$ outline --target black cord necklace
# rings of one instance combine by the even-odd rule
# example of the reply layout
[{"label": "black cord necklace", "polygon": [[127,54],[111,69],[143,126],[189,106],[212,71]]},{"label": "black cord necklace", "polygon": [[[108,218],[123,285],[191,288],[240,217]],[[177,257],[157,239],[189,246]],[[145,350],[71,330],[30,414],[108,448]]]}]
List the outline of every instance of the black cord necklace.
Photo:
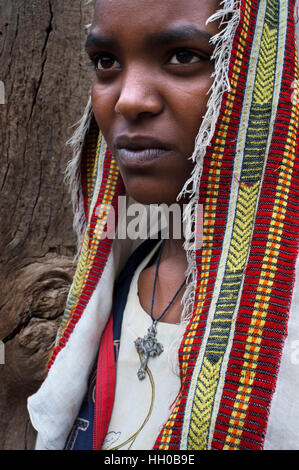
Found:
[{"label": "black cord necklace", "polygon": [[153,311],[155,296],[156,286],[161,257],[165,243],[165,238],[161,245],[158,258],[156,267],[151,307],[150,316],[152,320],[153,324],[152,324],[144,338],[137,338],[134,343],[136,348],[138,352],[141,356],[141,365],[137,373],[139,380],[143,380],[146,375],[146,371],[147,363],[149,358],[158,356],[162,353],[164,349],[162,344],[157,342],[156,336],[157,334],[157,324],[164,316],[175,300],[186,283],[186,278],[183,282],[168,305],[163,311],[159,317],[155,319],[153,316]]}]

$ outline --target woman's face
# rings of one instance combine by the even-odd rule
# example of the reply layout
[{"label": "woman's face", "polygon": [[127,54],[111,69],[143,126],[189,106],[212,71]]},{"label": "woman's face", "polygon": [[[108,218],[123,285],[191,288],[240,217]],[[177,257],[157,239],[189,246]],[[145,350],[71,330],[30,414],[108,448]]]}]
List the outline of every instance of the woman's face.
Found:
[{"label": "woman's face", "polygon": [[217,9],[219,0],[97,0],[91,31],[86,44],[86,49],[96,68],[92,92],[93,111],[98,124],[119,166],[127,191],[136,201],[146,204],[171,204],[175,201],[185,182],[190,176],[193,164],[189,159],[193,152],[195,139],[206,109],[208,91],[212,83],[213,64],[210,60],[213,49],[209,42],[210,38],[219,31],[216,21],[206,25],[206,21]]}]

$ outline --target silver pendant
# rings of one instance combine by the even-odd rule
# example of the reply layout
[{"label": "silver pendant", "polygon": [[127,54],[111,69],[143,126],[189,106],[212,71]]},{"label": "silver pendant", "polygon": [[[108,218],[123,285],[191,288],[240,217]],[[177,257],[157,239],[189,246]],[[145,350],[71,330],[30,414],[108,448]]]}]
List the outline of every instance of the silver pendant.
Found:
[{"label": "silver pendant", "polygon": [[162,344],[158,343],[156,339],[157,332],[156,325],[155,321],[152,326],[148,330],[147,334],[142,338],[137,338],[134,343],[137,350],[141,355],[142,359],[141,360],[141,365],[137,373],[139,380],[143,380],[146,375],[146,369],[149,358],[158,356],[162,353],[164,349]]}]

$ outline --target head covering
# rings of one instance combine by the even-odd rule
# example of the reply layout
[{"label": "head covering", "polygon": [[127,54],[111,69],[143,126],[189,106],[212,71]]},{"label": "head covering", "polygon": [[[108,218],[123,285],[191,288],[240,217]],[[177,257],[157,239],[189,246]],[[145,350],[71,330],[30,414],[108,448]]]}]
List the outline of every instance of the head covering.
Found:
[{"label": "head covering", "polygon": [[[214,80],[206,112],[197,138],[193,158],[195,167],[181,194],[189,194],[190,200],[184,215],[187,226],[185,247],[188,261],[187,287],[183,300],[183,317],[186,327],[178,352],[181,382],[181,390],[167,422],[157,437],[155,449],[263,449],[271,402],[275,388],[286,333],[294,283],[299,234],[297,209],[298,167],[298,102],[294,88],[298,79],[297,54],[295,43],[294,0],[223,0],[220,9],[210,20],[222,19],[222,29],[213,39],[215,64]],[[75,211],[75,226],[80,242],[78,265],[55,347],[49,361],[49,374],[41,389],[29,401],[31,419],[38,429],[44,420],[59,413],[59,407],[66,408],[70,416],[64,423],[57,421],[48,440],[52,448],[58,448],[65,439],[83,398],[90,365],[96,356],[100,338],[111,312],[113,283],[124,262],[135,247],[133,241],[113,239],[103,236],[108,216],[107,205],[113,205],[119,223],[122,216],[118,206],[118,197],[125,195],[125,188],[117,166],[96,124],[90,102],[73,138],[74,158],[68,169]],[[198,203],[204,205],[203,247],[196,248],[194,228]]]}]

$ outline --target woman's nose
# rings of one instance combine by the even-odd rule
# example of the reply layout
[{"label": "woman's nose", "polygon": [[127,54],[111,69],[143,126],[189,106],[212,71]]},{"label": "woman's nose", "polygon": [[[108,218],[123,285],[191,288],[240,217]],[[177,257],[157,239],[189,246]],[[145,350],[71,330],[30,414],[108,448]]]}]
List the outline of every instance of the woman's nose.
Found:
[{"label": "woman's nose", "polygon": [[135,121],[142,116],[149,115],[157,115],[162,111],[163,107],[162,98],[159,93],[156,84],[149,73],[141,69],[134,69],[136,70],[131,70],[124,74],[121,86],[119,97],[115,106],[115,111],[129,121]]}]

